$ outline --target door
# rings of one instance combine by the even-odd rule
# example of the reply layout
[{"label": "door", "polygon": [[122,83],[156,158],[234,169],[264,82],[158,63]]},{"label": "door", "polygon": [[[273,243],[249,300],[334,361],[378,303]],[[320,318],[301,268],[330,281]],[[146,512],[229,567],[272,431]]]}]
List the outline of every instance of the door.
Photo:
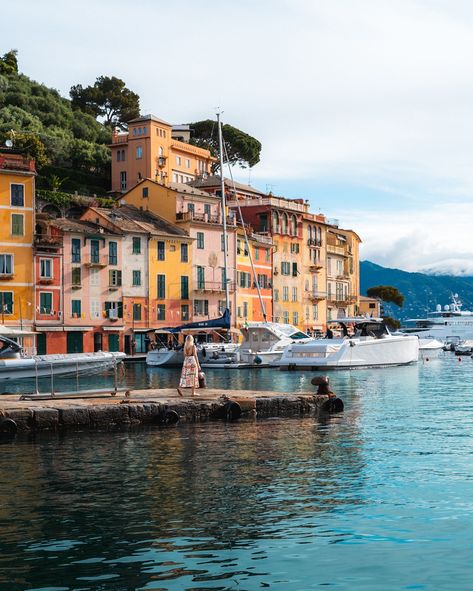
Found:
[{"label": "door", "polygon": [[103,350],[102,345],[102,338],[103,336],[101,332],[97,332],[95,333],[94,334],[94,352],[98,352]]},{"label": "door", "polygon": [[38,333],[36,339],[36,346],[37,354],[39,355],[43,355],[47,354],[46,335],[45,333]]},{"label": "door", "polygon": [[108,337],[108,350],[111,352],[118,352],[119,350],[119,335],[117,334],[109,334]]},{"label": "door", "polygon": [[125,335],[124,339],[124,345],[125,353],[128,355],[132,354],[131,353],[131,339],[130,335]]},{"label": "door", "polygon": [[136,347],[135,353],[142,353],[146,352],[146,347],[145,338],[147,336],[143,333],[135,333],[135,337]]},{"label": "door", "polygon": [[72,331],[67,333],[67,354],[74,353],[83,353],[83,333],[78,331]]}]

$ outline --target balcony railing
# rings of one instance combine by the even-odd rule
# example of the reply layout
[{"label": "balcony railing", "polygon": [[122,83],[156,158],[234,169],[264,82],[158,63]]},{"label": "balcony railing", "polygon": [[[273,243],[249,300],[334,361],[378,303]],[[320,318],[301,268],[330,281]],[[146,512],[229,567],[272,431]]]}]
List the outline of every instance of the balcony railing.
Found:
[{"label": "balcony railing", "polygon": [[320,240],[312,239],[308,239],[307,243],[309,247],[321,247],[322,245],[322,241]]},{"label": "balcony railing", "polygon": [[53,282],[53,277],[41,276],[39,278],[39,283],[44,284],[52,284]]},{"label": "balcony railing", "polygon": [[88,267],[104,267],[108,265],[109,259],[108,255],[99,255],[89,254],[84,257],[83,263]]},{"label": "balcony railing", "polygon": [[312,301],[319,301],[327,298],[327,293],[325,292],[317,291],[311,290],[313,291],[307,291],[306,294],[307,298],[311,300]]},{"label": "balcony railing", "polygon": [[349,305],[357,302],[357,297],[355,296],[342,296],[338,295],[328,294],[327,299],[330,303],[342,305]]},{"label": "balcony railing", "polygon": [[28,172],[35,173],[35,161],[17,154],[9,154],[5,155],[3,153],[0,157],[0,169],[11,170],[15,170]]},{"label": "balcony railing", "polygon": [[314,263],[310,265],[309,266],[309,272],[314,273],[314,272],[316,273],[322,270],[323,269],[323,265]]},{"label": "balcony railing", "polygon": [[42,234],[34,234],[34,245],[37,247],[60,248],[63,244],[63,240],[61,236],[53,236]]},{"label": "balcony railing", "polygon": [[342,256],[347,256],[347,251],[345,247],[343,247],[327,244],[327,252],[332,254],[336,254]]},{"label": "balcony railing", "polygon": [[[200,281],[196,281],[194,288],[194,292],[206,292],[221,293],[225,293],[225,288],[222,282],[204,281],[205,282]],[[229,285],[229,291],[234,293],[235,289],[235,282],[230,281],[228,285]]]},{"label": "balcony railing", "polygon": [[128,142],[129,133],[118,133],[118,134],[114,134],[112,137],[112,144],[123,144]]}]

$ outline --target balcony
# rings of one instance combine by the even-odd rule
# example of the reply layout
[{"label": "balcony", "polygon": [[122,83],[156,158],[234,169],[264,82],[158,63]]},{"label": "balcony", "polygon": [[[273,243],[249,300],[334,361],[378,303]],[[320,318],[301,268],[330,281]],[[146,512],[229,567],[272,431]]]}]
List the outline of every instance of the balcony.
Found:
[{"label": "balcony", "polygon": [[309,265],[309,272],[312,273],[316,273],[320,272],[323,268],[323,265],[317,264],[314,263],[314,264]]},{"label": "balcony", "polygon": [[85,257],[84,263],[86,267],[91,268],[102,268],[107,266],[109,259],[108,255],[98,255],[90,254]]},{"label": "balcony", "polygon": [[328,302],[335,305],[341,306],[345,306],[353,304],[357,302],[357,296],[344,296],[329,294],[327,297]]},{"label": "balcony", "polygon": [[[198,282],[198,280],[195,284],[194,291],[201,293],[225,293],[225,288],[222,284],[222,282],[210,282],[212,281]],[[235,282],[229,282],[229,290],[232,294],[235,290]]]},{"label": "balcony", "polygon": [[19,154],[0,154],[0,170],[20,171],[23,172],[35,173],[35,161],[32,159],[26,158]]},{"label": "balcony", "polygon": [[14,278],[14,274],[13,271],[11,272],[0,273],[0,281],[6,280],[10,280]]},{"label": "balcony", "polygon": [[319,249],[322,245],[322,241],[321,241],[314,239],[308,239],[307,241],[307,245],[310,247],[319,247]]},{"label": "balcony", "polygon": [[327,244],[327,251],[328,253],[346,257],[347,256],[347,252],[345,247],[343,247]]},{"label": "balcony", "polygon": [[127,133],[116,133],[118,134],[113,134],[112,139],[112,144],[126,144],[128,141],[129,134]]},{"label": "balcony", "polygon": [[74,282],[71,284],[71,288],[74,289],[81,289],[82,287],[82,286],[81,282]]},{"label": "balcony", "polygon": [[37,250],[44,248],[51,249],[57,249],[62,247],[63,241],[62,236],[54,236],[43,234],[34,234],[34,245]]},{"label": "balcony", "polygon": [[41,276],[39,278],[39,283],[45,285],[49,285],[53,283],[53,277]]},{"label": "balcony", "polygon": [[306,293],[306,297],[310,300],[315,302],[323,300],[327,298],[327,294],[326,292],[316,291],[307,291]]}]

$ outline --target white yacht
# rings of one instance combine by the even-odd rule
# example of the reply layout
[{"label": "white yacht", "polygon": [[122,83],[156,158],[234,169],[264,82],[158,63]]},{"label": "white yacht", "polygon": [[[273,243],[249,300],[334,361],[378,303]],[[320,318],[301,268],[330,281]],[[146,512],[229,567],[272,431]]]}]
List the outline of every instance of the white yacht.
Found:
[{"label": "white yacht", "polygon": [[[92,373],[111,368],[122,362],[126,355],[120,352],[104,352],[69,354],[29,355],[25,354],[21,343],[0,333],[0,381],[14,380],[28,378],[43,377],[81,373]],[[20,337],[20,331],[16,331],[11,337]]]},{"label": "white yacht", "polygon": [[452,341],[453,339],[460,340],[464,340],[473,339],[473,312],[462,310],[462,304],[457,294],[453,294],[451,304],[446,304],[443,308],[440,304],[436,306],[436,310],[427,314],[427,318],[416,319],[412,319],[405,321],[415,325],[399,329],[405,334],[416,335],[420,338],[434,338],[443,342]]},{"label": "white yacht", "polygon": [[217,352],[201,363],[202,367],[218,367],[232,369],[255,367],[266,367],[278,362],[287,346],[293,343],[306,343],[315,340],[292,325],[269,322],[250,322],[240,329],[243,340],[233,353],[221,353]]},{"label": "white yacht", "polygon": [[285,350],[279,362],[273,364],[283,369],[305,369],[314,370],[347,369],[367,367],[404,365],[417,362],[419,354],[419,339],[415,336],[396,336],[391,334],[382,319],[368,318],[344,318],[332,322],[331,326],[337,325],[340,329],[340,337],[317,339],[309,342],[291,344]]}]

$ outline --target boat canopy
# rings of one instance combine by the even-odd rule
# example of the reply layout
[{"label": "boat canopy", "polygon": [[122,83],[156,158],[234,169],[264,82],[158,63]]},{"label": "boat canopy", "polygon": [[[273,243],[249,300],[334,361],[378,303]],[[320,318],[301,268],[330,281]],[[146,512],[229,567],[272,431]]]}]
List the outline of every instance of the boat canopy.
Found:
[{"label": "boat canopy", "polygon": [[230,330],[230,312],[227,308],[224,313],[221,317],[209,320],[189,323],[179,326],[175,327],[171,327],[160,329],[161,330],[171,334],[179,333],[184,331],[204,329],[223,329]]}]

